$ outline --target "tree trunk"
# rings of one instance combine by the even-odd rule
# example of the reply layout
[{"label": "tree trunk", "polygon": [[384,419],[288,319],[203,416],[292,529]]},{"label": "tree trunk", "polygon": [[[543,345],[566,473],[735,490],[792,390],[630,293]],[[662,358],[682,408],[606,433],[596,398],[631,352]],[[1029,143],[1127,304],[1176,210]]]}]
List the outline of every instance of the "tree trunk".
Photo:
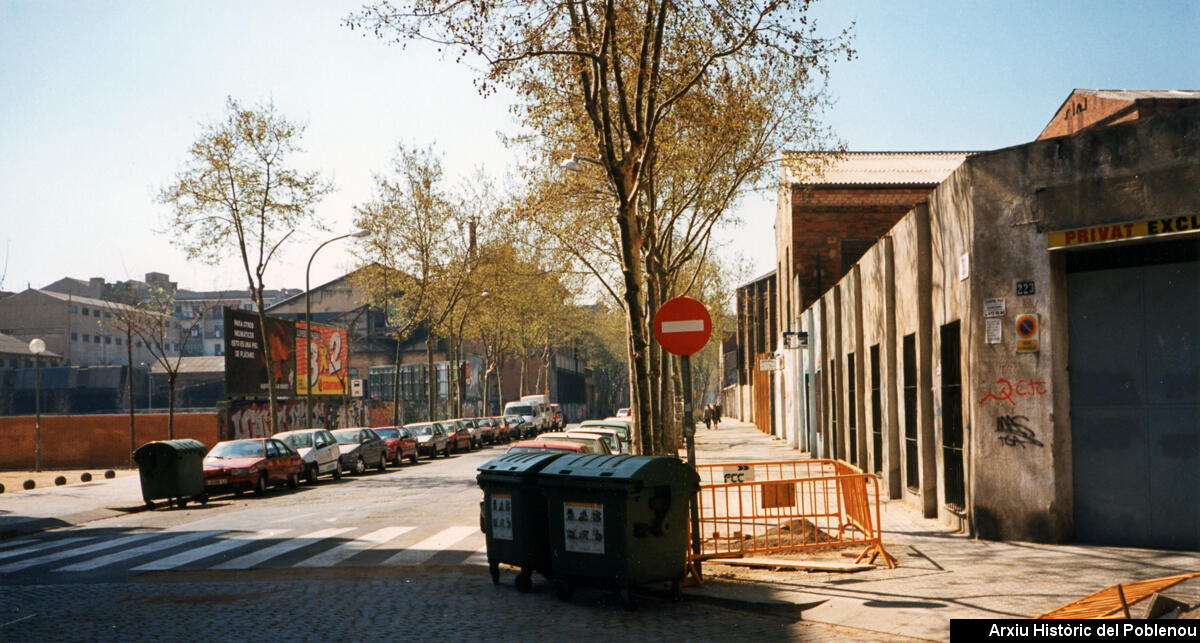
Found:
[{"label": "tree trunk", "polygon": [[126,323],[126,338],[128,369],[127,374],[128,401],[129,405],[130,437],[130,467],[134,466],[133,453],[136,449],[135,432],[134,384],[133,378],[134,374],[132,360],[132,349],[133,345],[132,336],[132,328],[128,321]]},{"label": "tree trunk", "polygon": [[168,382],[168,427],[167,440],[174,440],[174,433],[173,429],[175,402],[176,396],[176,383],[177,371],[168,370],[167,374]]},{"label": "tree trunk", "polygon": [[392,391],[393,397],[393,403],[392,422],[395,426],[403,424],[400,409],[400,388],[402,349],[403,342],[397,337],[394,364],[395,369],[394,374]]},{"label": "tree trunk", "polygon": [[458,398],[458,377],[457,368],[458,356],[457,347],[452,331],[447,341],[448,383],[447,399],[449,412],[453,417],[461,417],[460,406],[460,402]]},{"label": "tree trunk", "polygon": [[257,311],[260,329],[260,335],[266,363],[266,374],[268,394],[271,434],[279,432],[277,397],[275,388],[273,364],[271,347],[267,333],[266,324],[265,305],[262,294],[262,286],[252,287],[255,301],[257,305]]},{"label": "tree trunk", "polygon": [[526,352],[522,351],[518,397],[523,397],[526,393],[527,368],[528,362],[528,357]]},{"label": "tree trunk", "polygon": [[496,357],[496,361],[498,365],[496,369],[497,380],[498,388],[497,386],[498,403],[501,409],[501,414],[503,414],[503,407],[505,403],[503,384],[503,369],[505,357],[502,351]]},{"label": "tree trunk", "polygon": [[431,330],[427,332],[426,344],[427,354],[427,365],[428,371],[426,380],[427,382],[428,420],[435,421],[435,407],[437,391],[437,381],[436,370],[434,367],[434,337]]}]

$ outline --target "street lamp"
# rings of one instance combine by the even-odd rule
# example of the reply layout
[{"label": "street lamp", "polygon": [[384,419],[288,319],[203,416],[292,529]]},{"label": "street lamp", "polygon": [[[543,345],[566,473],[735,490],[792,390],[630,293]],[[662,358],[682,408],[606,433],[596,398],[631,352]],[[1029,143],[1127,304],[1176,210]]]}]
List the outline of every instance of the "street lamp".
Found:
[{"label": "street lamp", "polygon": [[361,230],[356,232],[340,235],[327,240],[319,245],[313,252],[306,267],[305,298],[305,337],[306,353],[302,358],[306,360],[305,389],[306,413],[306,427],[312,427],[312,397],[313,371],[310,356],[312,350],[311,341],[311,306],[310,273],[312,263],[317,253],[324,247],[332,242],[347,238],[361,238],[369,236],[370,232],[366,230]]},{"label": "street lamp", "polygon": [[35,355],[35,471],[41,471],[40,462],[40,362],[40,356],[46,350],[45,342],[39,338],[35,338],[29,342],[29,351]]}]

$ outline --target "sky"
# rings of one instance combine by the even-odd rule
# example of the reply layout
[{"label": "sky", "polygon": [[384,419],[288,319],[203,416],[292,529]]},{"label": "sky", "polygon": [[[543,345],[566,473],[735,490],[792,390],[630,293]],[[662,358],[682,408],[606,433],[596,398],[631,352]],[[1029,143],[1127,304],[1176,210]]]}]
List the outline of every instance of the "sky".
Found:
[{"label": "sky", "polygon": [[[42,287],[61,278],[143,279],[146,272],[165,272],[184,289],[246,288],[246,278],[235,260],[212,266],[189,261],[166,233],[167,207],[155,201],[157,190],[170,183],[203,125],[223,116],[227,96],[251,105],[271,101],[283,116],[307,124],[297,165],[326,172],[338,188],[316,208],[328,231],[299,232],[267,275],[267,287],[304,288],[306,262],[324,239],[352,230],[352,207],[371,198],[374,173],[385,172],[398,142],[437,146],[452,177],[468,177],[480,166],[497,178],[508,172],[513,158],[496,133],[517,131],[503,93],[484,99],[474,89],[472,71],[423,47],[401,48],[344,27],[341,20],[362,3],[342,0],[126,1],[0,0],[0,218],[3,291]],[[851,151],[993,150],[1034,140],[1072,89],[1200,89],[1200,1],[970,2],[824,0],[812,12],[830,34],[853,23],[855,60],[834,65],[828,89],[835,102],[824,119]],[[748,198],[731,214],[742,222],[727,233],[726,257],[744,256],[751,277],[773,267],[774,192]],[[326,246],[313,261],[311,284],[322,284],[354,268],[348,240]]]}]

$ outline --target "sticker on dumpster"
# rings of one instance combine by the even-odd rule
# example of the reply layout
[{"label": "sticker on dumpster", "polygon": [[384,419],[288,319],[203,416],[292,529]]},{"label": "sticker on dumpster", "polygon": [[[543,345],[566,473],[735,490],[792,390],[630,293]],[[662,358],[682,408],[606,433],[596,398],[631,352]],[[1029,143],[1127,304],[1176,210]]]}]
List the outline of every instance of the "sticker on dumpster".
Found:
[{"label": "sticker on dumpster", "polygon": [[749,482],[754,480],[754,470],[752,466],[748,465],[729,465],[722,468],[724,483],[733,484]]},{"label": "sticker on dumpster", "polygon": [[491,521],[492,525],[491,534],[493,539],[513,540],[512,517],[512,504],[510,495],[495,494],[491,496]]},{"label": "sticker on dumpster", "polygon": [[602,504],[564,502],[564,524],[565,550],[573,552],[604,554],[604,509]]}]

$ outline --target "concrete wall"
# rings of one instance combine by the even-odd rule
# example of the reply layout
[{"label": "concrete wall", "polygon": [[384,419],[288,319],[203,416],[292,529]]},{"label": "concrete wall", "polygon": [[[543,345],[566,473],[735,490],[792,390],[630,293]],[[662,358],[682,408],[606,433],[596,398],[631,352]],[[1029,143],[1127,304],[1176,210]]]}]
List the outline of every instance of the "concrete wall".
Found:
[{"label": "concrete wall", "polygon": [[[891,498],[899,498],[902,484],[900,470],[900,433],[898,420],[895,297],[893,244],[891,236],[884,236],[859,262],[862,304],[862,342],[864,346],[864,426],[868,434],[868,457],[864,461],[872,465],[869,470],[883,474],[884,487]],[[872,394],[872,370],[877,370],[880,385],[879,408],[875,408],[876,402]],[[882,452],[876,453],[871,433],[879,429],[882,439]],[[872,347],[877,347],[874,354],[878,362],[872,361]],[[879,416],[879,427],[874,421]]]},{"label": "concrete wall", "polygon": [[[41,464],[45,469],[114,467],[129,466],[131,450],[129,415],[124,414],[69,416],[44,414],[41,418]],[[0,417],[0,469],[34,469],[35,433],[35,418],[31,416]],[[174,438],[194,438],[211,448],[218,440],[218,422],[216,412],[176,414],[174,418]],[[139,414],[135,416],[134,448],[147,442],[167,439],[167,414]]]}]

